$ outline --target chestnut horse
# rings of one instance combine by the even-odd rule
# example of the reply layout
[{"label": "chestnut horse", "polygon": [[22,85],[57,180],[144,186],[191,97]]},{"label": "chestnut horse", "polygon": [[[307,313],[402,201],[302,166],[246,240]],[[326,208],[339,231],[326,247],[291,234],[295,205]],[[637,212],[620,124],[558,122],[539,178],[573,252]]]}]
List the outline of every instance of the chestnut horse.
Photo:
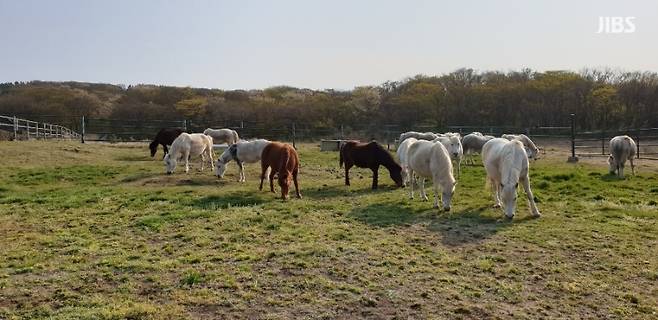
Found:
[{"label": "chestnut horse", "polygon": [[288,196],[291,177],[293,179],[297,198],[302,198],[299,188],[297,179],[299,167],[299,158],[295,149],[291,146],[287,144],[276,142],[271,142],[264,147],[261,156],[261,166],[262,170],[259,190],[262,190],[263,184],[268,167],[271,168],[269,176],[271,192],[275,192],[273,183],[274,175],[278,173],[278,183],[281,188],[281,199],[286,200]]},{"label": "chestnut horse", "polygon": [[399,188],[403,186],[403,181],[401,173],[402,169],[400,165],[396,162],[388,151],[378,143],[374,141],[367,143],[363,143],[356,141],[347,141],[340,147],[339,166],[342,167],[345,163],[345,185],[350,186],[349,175],[349,171],[352,166],[371,169],[373,173],[372,189],[377,189],[378,185],[378,171],[380,164],[388,169],[391,178]]},{"label": "chestnut horse", "polygon": [[165,156],[168,152],[168,146],[172,145],[173,141],[184,131],[179,128],[162,128],[156,135],[152,142],[151,142],[149,146],[151,153],[151,157],[153,157],[157,151],[158,145],[162,145]]}]

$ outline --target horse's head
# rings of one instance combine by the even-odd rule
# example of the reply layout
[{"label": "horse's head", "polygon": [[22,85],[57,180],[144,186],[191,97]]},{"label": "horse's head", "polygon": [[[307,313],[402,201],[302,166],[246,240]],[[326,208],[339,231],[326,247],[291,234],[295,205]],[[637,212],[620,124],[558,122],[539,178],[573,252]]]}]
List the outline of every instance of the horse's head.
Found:
[{"label": "horse's head", "polygon": [[176,159],[172,157],[170,153],[166,154],[163,161],[165,165],[165,169],[167,174],[172,174],[174,171],[176,167],[177,163]]},{"label": "horse's head", "polygon": [[615,174],[617,169],[617,165],[613,155],[609,155],[608,160],[607,159],[609,166],[609,170],[610,174]]},{"label": "horse's head", "polygon": [[509,183],[505,184],[501,183],[500,186],[500,194],[505,213],[506,217],[510,219],[514,217],[517,197],[517,192],[518,182]]},{"label": "horse's head", "polygon": [[454,158],[459,158],[463,153],[463,147],[460,138],[458,134],[449,137],[449,144],[448,148],[447,148],[451,158],[456,159]]},{"label": "horse's head", "polygon": [[392,166],[389,170],[389,172],[391,179],[395,182],[397,187],[404,187],[404,183],[402,175],[402,168],[398,165],[394,166]]},{"label": "horse's head", "polygon": [[455,180],[451,185],[447,187],[443,187],[442,195],[443,209],[446,211],[450,211],[451,207],[451,201],[453,194],[454,196],[455,188],[457,183]]},{"label": "horse's head", "polygon": [[215,172],[217,177],[219,178],[223,178],[227,165],[227,163],[223,161],[221,160],[223,159],[218,159],[215,164]]},{"label": "horse's head", "polygon": [[151,157],[154,157],[155,153],[156,155],[158,145],[157,141],[154,141],[150,143],[149,147],[151,155]]}]

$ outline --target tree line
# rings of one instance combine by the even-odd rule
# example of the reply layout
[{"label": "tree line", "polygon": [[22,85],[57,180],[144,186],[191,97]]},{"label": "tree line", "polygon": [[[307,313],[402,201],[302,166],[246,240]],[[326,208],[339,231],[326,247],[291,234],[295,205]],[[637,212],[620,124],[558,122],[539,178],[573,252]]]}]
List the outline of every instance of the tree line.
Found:
[{"label": "tree line", "polygon": [[584,130],[658,127],[658,75],[654,72],[624,72],[611,70],[587,69],[580,72],[564,71],[539,72],[528,69],[506,72],[493,71],[477,72],[471,69],[460,69],[450,73],[433,76],[419,75],[400,81],[389,81],[377,86],[361,86],[348,91],[334,90],[314,90],[284,86],[280,86],[259,90],[228,90],[148,85],[143,84],[131,86],[74,82],[46,82],[40,81],[5,83],[0,84],[0,115],[14,115],[76,127],[77,120],[83,115],[90,118],[140,120],[178,120],[185,119],[207,123],[235,124],[244,121],[268,124],[273,127],[288,125],[293,122],[311,128],[335,128],[342,125],[346,128],[379,127],[390,125],[406,128],[429,126],[440,128],[452,125],[529,127],[569,125],[571,112],[577,114],[577,127]]}]

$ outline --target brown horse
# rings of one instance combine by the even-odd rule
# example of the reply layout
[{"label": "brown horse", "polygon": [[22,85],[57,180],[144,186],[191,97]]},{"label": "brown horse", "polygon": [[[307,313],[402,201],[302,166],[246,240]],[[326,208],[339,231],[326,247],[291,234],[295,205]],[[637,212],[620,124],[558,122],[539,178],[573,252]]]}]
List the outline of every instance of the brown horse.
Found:
[{"label": "brown horse", "polygon": [[173,141],[184,131],[179,128],[162,128],[156,135],[152,142],[151,142],[149,146],[151,153],[151,157],[153,157],[157,151],[158,145],[162,145],[165,156],[168,152],[168,145],[172,145]]},{"label": "brown horse", "polygon": [[269,175],[271,193],[275,192],[273,183],[274,175],[278,173],[278,183],[281,188],[281,197],[284,201],[288,198],[290,179],[293,180],[297,197],[302,198],[299,188],[297,179],[299,166],[299,158],[295,149],[291,146],[287,144],[276,142],[271,142],[263,149],[261,157],[261,166],[262,170],[259,190],[262,190],[263,182],[268,167],[272,168]]},{"label": "brown horse", "polygon": [[363,143],[356,141],[347,141],[341,146],[340,150],[339,165],[342,167],[345,162],[345,185],[350,185],[349,178],[349,171],[351,167],[355,165],[358,167],[371,169],[373,173],[372,189],[377,189],[378,185],[378,171],[380,164],[388,169],[391,178],[399,188],[403,186],[401,171],[401,167],[393,158],[390,153],[379,144],[374,141],[367,143]]}]

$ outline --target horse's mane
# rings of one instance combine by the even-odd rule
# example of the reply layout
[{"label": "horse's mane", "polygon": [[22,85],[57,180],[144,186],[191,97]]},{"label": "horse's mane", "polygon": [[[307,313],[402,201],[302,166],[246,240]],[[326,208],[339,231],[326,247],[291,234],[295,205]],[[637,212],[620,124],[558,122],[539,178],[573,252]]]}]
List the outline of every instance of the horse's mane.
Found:
[{"label": "horse's mane", "polygon": [[509,142],[501,151],[504,153],[501,158],[502,170],[501,179],[503,184],[515,183],[518,182],[520,174],[523,169],[524,157],[527,157],[522,142],[516,139]]}]

